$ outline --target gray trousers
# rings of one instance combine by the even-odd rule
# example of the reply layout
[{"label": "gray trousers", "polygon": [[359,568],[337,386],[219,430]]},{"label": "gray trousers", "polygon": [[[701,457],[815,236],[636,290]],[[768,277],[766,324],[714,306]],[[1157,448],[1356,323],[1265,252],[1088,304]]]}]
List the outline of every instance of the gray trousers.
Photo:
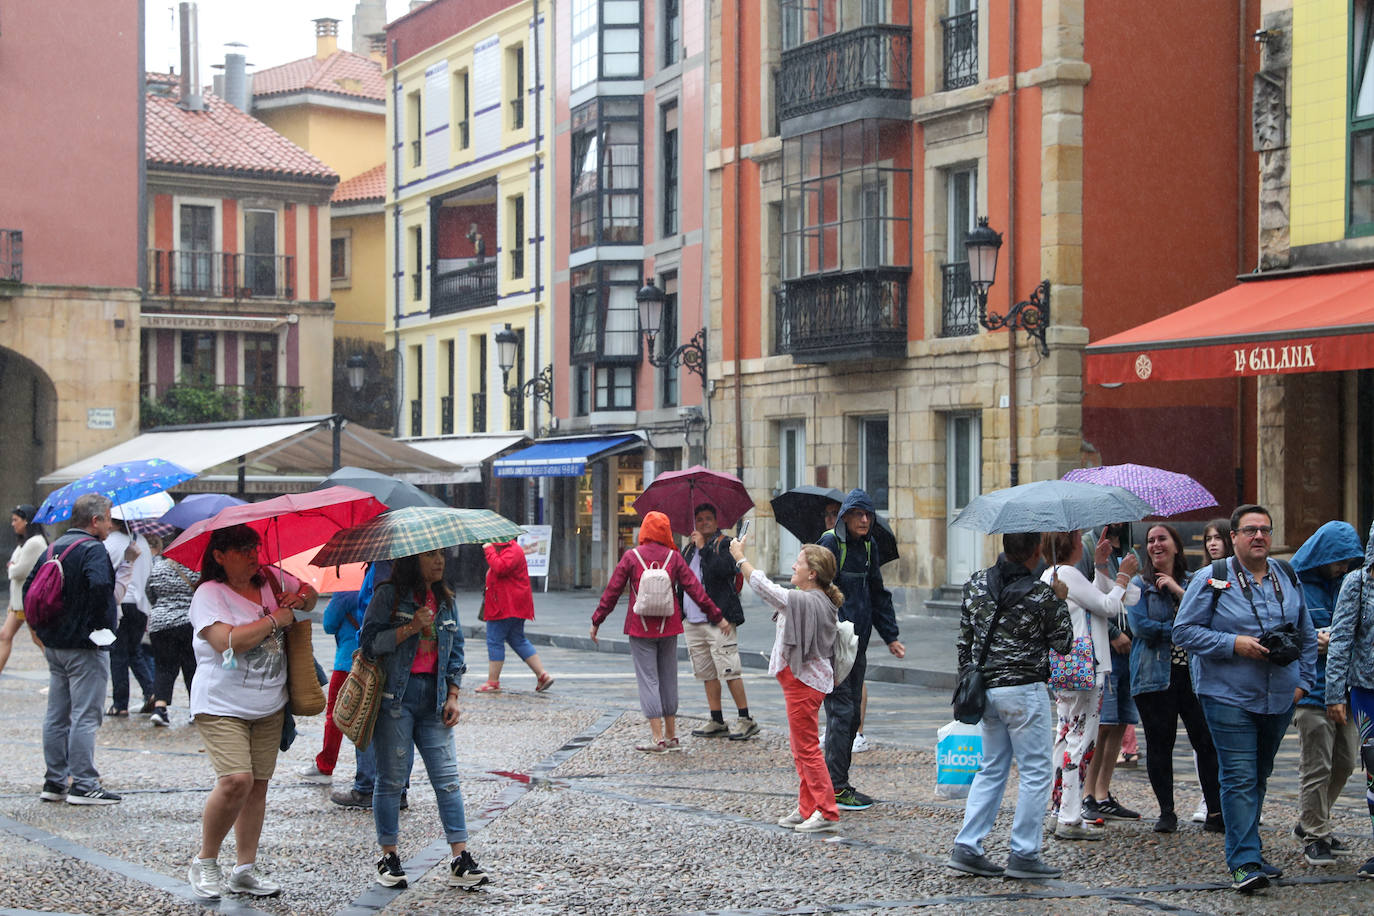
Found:
[{"label": "gray trousers", "polygon": [[96,649],[56,649],[47,646],[44,651],[50,674],[48,701],[43,730],[43,743],[46,769],[45,780],[65,786],[70,776],[73,791],[88,791],[99,787],[99,775],[94,763],[96,733],[102,722],[102,709],[109,681],[109,658],[107,652]]},{"label": "gray trousers", "polygon": [[1331,809],[1359,761],[1360,735],[1351,716],[1344,726],[1338,726],[1327,718],[1325,710],[1307,706],[1297,706],[1293,720],[1298,729],[1300,741],[1299,777],[1300,781],[1300,825],[1312,837],[1329,839],[1332,832]]},{"label": "gray trousers", "polygon": [[649,719],[676,716],[678,705],[677,637],[648,638],[629,636],[629,641],[636,678],[642,714]]}]

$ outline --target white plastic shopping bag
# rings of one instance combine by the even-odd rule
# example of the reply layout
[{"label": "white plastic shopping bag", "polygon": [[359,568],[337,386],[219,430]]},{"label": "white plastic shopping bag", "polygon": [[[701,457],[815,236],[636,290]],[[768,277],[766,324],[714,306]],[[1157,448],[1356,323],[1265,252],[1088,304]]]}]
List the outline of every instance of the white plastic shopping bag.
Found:
[{"label": "white plastic shopping bag", "polygon": [[951,721],[937,731],[937,776],[936,795],[942,798],[963,798],[967,796],[975,774],[981,766],[982,754],[981,726]]}]

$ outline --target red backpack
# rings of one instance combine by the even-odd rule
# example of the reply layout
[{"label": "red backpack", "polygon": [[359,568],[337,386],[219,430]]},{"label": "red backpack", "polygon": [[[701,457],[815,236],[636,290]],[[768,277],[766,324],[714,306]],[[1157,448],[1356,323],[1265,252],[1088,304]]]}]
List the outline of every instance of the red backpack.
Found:
[{"label": "red backpack", "polygon": [[51,627],[62,619],[65,610],[63,597],[64,571],[62,563],[70,552],[78,545],[94,538],[85,537],[74,540],[57,558],[53,556],[56,544],[50,545],[46,554],[23,597],[25,619],[34,629]]}]

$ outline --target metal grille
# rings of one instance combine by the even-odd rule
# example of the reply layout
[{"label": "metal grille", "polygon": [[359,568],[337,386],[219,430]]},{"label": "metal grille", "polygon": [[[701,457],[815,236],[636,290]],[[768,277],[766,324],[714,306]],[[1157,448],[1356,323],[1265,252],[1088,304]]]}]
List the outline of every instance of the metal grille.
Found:
[{"label": "metal grille", "polygon": [[451,271],[436,274],[432,282],[430,314],[440,315],[494,304],[497,300],[497,264],[495,258],[487,261]]},{"label": "metal grille", "polygon": [[778,352],[791,354],[798,362],[825,362],[880,358],[900,358],[906,355],[908,286],[910,272],[906,269],[879,269],[840,274],[816,276],[786,282],[775,294],[776,321],[775,338]]},{"label": "metal grille", "polygon": [[207,251],[154,249],[149,251],[149,296],[190,296],[235,299],[295,299],[294,278],[294,256]]},{"label": "metal grille", "polygon": [[0,281],[19,283],[23,281],[22,262],[22,230],[0,229]]},{"label": "metal grille", "polygon": [[948,90],[975,85],[978,81],[978,42],[977,9],[942,19],[943,33],[943,89]]},{"label": "metal grille", "polygon": [[906,99],[911,98],[911,31],[909,26],[871,25],[828,36],[782,53],[781,70],[776,86],[778,117],[784,120],[864,98],[875,97]]},{"label": "metal grille", "polygon": [[978,333],[978,303],[970,282],[969,266],[967,262],[957,262],[942,265],[942,313],[941,336],[947,337],[972,335]]}]

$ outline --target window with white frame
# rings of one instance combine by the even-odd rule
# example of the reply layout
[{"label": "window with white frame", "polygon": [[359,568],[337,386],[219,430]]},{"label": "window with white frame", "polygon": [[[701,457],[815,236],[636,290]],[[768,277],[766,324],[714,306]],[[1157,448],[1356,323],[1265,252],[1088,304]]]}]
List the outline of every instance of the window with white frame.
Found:
[{"label": "window with white frame", "polygon": [[570,220],[570,248],[574,250],[599,244],[639,244],[642,240],[642,102],[638,97],[626,98],[596,98],[572,111],[572,173]]},{"label": "window with white frame", "polygon": [[331,237],[330,259],[331,283],[332,288],[347,288],[351,286],[351,230],[333,230]]}]

